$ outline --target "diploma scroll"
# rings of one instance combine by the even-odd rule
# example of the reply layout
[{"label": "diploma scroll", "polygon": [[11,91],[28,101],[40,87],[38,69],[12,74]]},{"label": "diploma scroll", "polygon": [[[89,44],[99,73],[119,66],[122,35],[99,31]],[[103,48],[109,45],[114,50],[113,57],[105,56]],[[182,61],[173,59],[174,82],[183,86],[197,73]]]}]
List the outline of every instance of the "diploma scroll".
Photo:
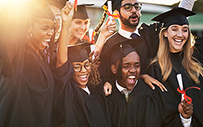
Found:
[{"label": "diploma scroll", "polygon": [[[112,1],[107,1],[109,13],[112,14]],[[109,23],[111,23],[113,19],[112,15],[111,17],[110,15],[110,19]],[[109,30],[109,32],[114,32],[110,30]]]},{"label": "diploma scroll", "polygon": [[[180,89],[181,90],[183,90],[183,88],[182,75],[181,74],[177,74],[177,78]],[[181,101],[184,100],[184,96],[183,98],[184,94],[180,94],[182,95],[181,100]]]}]

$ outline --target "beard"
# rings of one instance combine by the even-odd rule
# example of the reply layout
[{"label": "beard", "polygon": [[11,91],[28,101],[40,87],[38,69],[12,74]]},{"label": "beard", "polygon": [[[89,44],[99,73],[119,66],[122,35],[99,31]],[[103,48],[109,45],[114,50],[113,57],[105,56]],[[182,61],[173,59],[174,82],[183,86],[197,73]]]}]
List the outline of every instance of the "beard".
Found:
[{"label": "beard", "polygon": [[[140,21],[140,17],[138,17],[139,16],[135,13],[133,13],[128,19],[124,18],[120,13],[120,19],[123,24],[127,26],[133,27],[137,27]],[[137,19],[137,23],[133,22],[130,22],[130,18],[132,18],[133,17],[137,17],[138,20]]]}]

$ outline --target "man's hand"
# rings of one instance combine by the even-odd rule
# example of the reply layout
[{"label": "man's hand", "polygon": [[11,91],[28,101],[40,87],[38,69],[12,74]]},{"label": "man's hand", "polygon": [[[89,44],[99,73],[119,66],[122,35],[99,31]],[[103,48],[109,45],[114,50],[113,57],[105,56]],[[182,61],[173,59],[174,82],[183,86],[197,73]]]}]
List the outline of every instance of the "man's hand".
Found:
[{"label": "man's hand", "polygon": [[105,82],[104,87],[103,85],[103,89],[106,97],[107,96],[110,95],[112,91],[112,86],[109,82]]},{"label": "man's hand", "polygon": [[192,116],[193,112],[193,104],[191,104],[193,103],[189,104],[184,100],[183,102],[182,100],[180,104],[179,102],[178,109],[179,112],[182,116],[183,117],[186,119],[188,119]]}]

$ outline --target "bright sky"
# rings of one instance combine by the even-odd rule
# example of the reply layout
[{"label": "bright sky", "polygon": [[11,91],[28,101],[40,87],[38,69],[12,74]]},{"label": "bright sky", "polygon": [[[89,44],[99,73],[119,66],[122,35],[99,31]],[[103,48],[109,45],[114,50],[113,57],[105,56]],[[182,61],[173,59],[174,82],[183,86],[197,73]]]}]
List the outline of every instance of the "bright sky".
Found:
[{"label": "bright sky", "polygon": [[[181,0],[137,0],[140,2],[153,3],[158,4],[171,5],[180,1]],[[94,4],[94,0],[79,0],[80,2],[84,2],[85,4],[85,1],[92,1]],[[2,4],[6,1],[9,1],[7,0],[0,0],[0,6]],[[99,1],[103,2],[106,0],[96,0]],[[12,0],[15,1],[17,0]]]}]

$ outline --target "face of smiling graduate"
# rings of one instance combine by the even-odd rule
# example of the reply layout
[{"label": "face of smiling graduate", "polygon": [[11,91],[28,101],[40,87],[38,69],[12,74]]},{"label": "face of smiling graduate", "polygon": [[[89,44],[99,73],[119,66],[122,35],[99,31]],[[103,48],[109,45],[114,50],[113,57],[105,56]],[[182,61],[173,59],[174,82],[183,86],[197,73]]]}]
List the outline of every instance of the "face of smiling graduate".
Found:
[{"label": "face of smiling graduate", "polygon": [[73,67],[73,68],[75,72],[73,76],[74,79],[78,87],[83,88],[85,88],[88,82],[88,79],[90,75],[91,70],[91,66],[89,61],[87,58],[85,61],[81,62],[74,62],[72,63]]},{"label": "face of smiling graduate", "polygon": [[54,33],[54,21],[50,19],[44,18],[35,18],[35,20],[34,20],[31,28],[30,29],[28,37],[30,42],[30,46],[36,51],[37,51],[37,52],[42,50],[45,49],[46,46],[48,46],[48,44],[50,41]]},{"label": "face of smiling graduate", "polygon": [[[123,87],[128,89],[131,90],[134,88],[136,81],[137,81],[140,74],[140,68],[141,70],[140,64],[140,60],[139,56],[136,52],[132,52],[127,55],[128,56],[123,57],[122,68],[122,79],[118,79],[118,83]],[[119,62],[118,60],[116,63],[111,65],[111,69],[114,74],[116,74],[118,70],[118,66]]]},{"label": "face of smiling graduate", "polygon": [[164,34],[165,37],[167,37],[169,43],[169,47],[171,53],[172,52],[174,53],[182,51],[183,47],[187,41],[189,36],[189,26],[187,25],[180,25],[172,24],[174,25],[170,25],[167,30],[165,30],[163,34]]}]

